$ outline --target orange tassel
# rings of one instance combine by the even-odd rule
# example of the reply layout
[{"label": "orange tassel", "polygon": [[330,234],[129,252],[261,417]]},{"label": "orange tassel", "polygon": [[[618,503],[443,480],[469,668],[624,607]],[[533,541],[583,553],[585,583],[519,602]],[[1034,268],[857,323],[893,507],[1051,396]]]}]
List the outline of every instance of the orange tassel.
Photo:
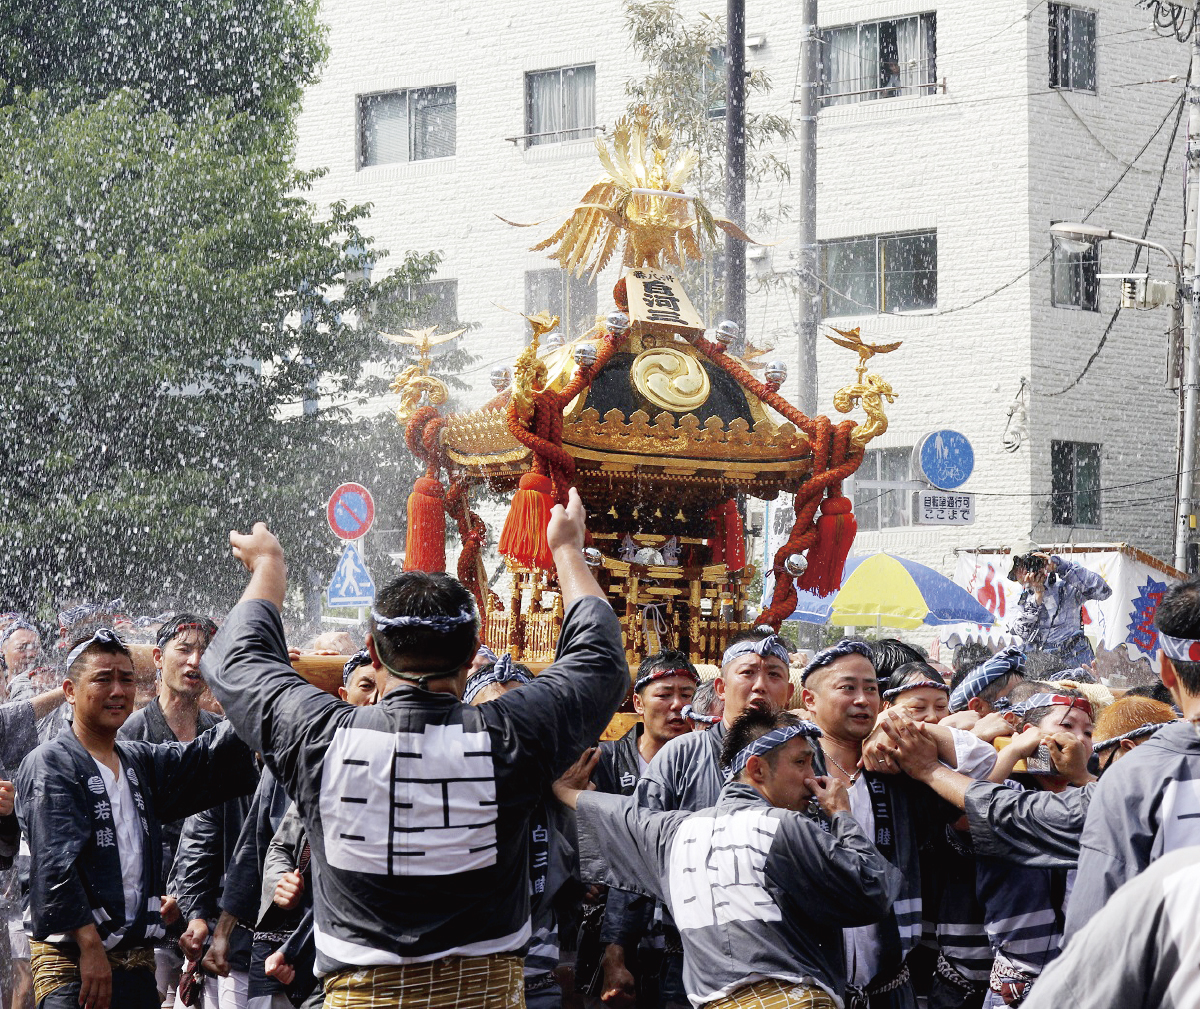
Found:
[{"label": "orange tassel", "polygon": [[407,541],[404,567],[406,571],[419,570],[429,572],[444,572],[446,567],[445,536],[444,490],[438,480],[427,477],[420,477],[415,481],[414,488],[407,501]]},{"label": "orange tassel", "polygon": [[738,509],[736,500],[730,499],[725,502],[723,511],[724,525],[724,552],[726,568],[731,572],[740,571],[746,567],[745,539],[741,517]]},{"label": "orange tassel", "polygon": [[821,505],[821,515],[817,521],[817,538],[815,544],[807,551],[808,567],[796,584],[799,589],[811,591],[820,596],[828,596],[839,589],[846,560],[851,549],[857,532],[857,524],[852,512],[852,501],[840,495],[836,497],[828,497]]},{"label": "orange tassel", "polygon": [[551,573],[554,569],[553,557],[548,544],[546,532],[553,504],[552,493],[553,485],[548,477],[530,472],[522,477],[506,519],[499,542],[499,552],[518,565],[538,568]]}]

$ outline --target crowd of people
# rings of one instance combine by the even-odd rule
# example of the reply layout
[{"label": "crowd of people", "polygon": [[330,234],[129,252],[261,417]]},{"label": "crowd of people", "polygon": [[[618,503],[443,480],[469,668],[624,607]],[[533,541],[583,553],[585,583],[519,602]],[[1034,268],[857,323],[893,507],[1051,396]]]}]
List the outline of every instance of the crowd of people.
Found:
[{"label": "crowd of people", "polygon": [[[584,559],[584,511],[574,491],[547,529],[565,613],[555,661],[538,674],[483,645],[473,596],[448,575],[407,572],[377,593],[363,641],[326,641],[337,652],[358,644],[336,696],[296,675],[282,619],[287,573],[280,544],[263,524],[229,538],[250,576],[240,603],[220,621],[186,612],[148,623],[155,677],[140,676],[127,635],[85,610],[56,650],[44,646],[36,625],[14,613],[0,629],[0,660],[8,702],[0,706],[0,901],[10,941],[0,944],[2,1009],[147,1009],[177,1005],[245,1009],[394,1006],[565,1009],[700,1009],[1197,1006],[1200,996],[1200,579],[1171,588],[1157,608],[1162,683],[1114,695],[1088,673],[1087,654],[1066,615],[1102,590],[1059,559],[1025,560],[1018,574],[1032,597],[1028,647],[961,646],[949,668],[902,641],[845,639],[800,660],[768,627],[735,637],[709,680],[678,650],[645,656],[631,684],[620,624]],[[638,720],[618,739],[597,743],[629,694]],[[1037,641],[1038,618],[1054,630]]]}]

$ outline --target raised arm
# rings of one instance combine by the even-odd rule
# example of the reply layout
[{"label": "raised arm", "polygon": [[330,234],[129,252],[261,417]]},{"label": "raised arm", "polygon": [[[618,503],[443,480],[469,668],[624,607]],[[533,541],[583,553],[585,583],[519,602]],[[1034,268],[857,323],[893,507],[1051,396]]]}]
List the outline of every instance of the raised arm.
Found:
[{"label": "raised arm", "polygon": [[251,575],[251,580],[242,594],[241,601],[260,600],[272,603],[277,610],[282,610],[286,589],[286,566],[282,548],[278,540],[263,522],[256,522],[248,535],[232,530],[229,537],[234,557],[243,563]]},{"label": "raised arm", "polygon": [[586,532],[585,520],[586,515],[578,492],[573,486],[569,492],[567,506],[554,505],[547,531],[548,543],[552,551],[558,576],[564,609],[568,608],[575,600],[587,595],[608,598],[588,568],[583,554]]},{"label": "raised arm", "polygon": [[1059,576],[1071,584],[1084,600],[1105,600],[1111,596],[1112,589],[1100,574],[1055,554],[1051,559]]}]

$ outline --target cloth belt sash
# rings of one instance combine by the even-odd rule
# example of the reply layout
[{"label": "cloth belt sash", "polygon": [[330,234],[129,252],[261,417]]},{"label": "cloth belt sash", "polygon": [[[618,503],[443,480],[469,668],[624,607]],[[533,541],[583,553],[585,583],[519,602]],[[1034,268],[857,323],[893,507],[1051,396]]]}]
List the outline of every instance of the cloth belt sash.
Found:
[{"label": "cloth belt sash", "polygon": [[[59,988],[81,980],[78,950],[33,940],[30,944],[35,1003],[40,1005],[43,1000]],[[136,948],[118,952],[106,951],[107,958],[112,969],[129,971],[143,969],[151,972],[155,971],[155,956],[153,948]]]}]

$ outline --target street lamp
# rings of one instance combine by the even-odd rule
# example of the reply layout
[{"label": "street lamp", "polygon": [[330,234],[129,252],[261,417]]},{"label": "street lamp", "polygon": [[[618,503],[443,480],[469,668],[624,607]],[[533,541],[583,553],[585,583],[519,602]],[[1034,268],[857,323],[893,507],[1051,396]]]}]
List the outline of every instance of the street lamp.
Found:
[{"label": "street lamp", "polygon": [[[1200,339],[1195,331],[1197,320],[1194,313],[1184,386],[1182,390],[1183,404],[1183,419],[1180,450],[1180,471],[1177,489],[1177,510],[1174,548],[1176,569],[1186,570],[1188,536],[1193,505],[1193,471],[1195,463],[1195,430],[1198,392],[1200,388]],[[1171,340],[1168,372],[1172,375],[1183,336],[1182,271],[1178,258],[1168,247],[1142,238],[1126,235],[1095,225],[1079,222],[1061,222],[1050,226],[1051,235],[1068,252],[1083,252],[1099,241],[1114,240],[1158,251],[1170,261],[1174,275],[1173,296],[1171,302]],[[1147,294],[1151,284],[1147,279]]]}]

